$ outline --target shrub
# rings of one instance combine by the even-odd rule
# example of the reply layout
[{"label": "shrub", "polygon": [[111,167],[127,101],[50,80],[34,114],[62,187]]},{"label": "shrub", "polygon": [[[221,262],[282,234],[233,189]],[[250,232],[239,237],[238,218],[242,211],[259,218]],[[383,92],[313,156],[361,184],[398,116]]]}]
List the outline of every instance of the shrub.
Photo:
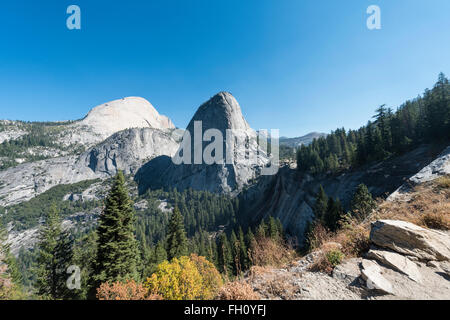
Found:
[{"label": "shrub", "polygon": [[6,264],[2,264],[1,266],[0,264],[0,300],[8,300],[11,298],[13,290],[13,285],[10,278],[7,274],[7,268]]},{"label": "shrub", "polygon": [[218,299],[223,300],[259,300],[260,298],[259,296],[248,283],[241,281],[235,281],[231,282],[228,282],[225,286],[221,288],[218,295]]},{"label": "shrub", "polygon": [[216,296],[218,291],[223,284],[223,280],[220,274],[213,264],[206,259],[205,257],[199,256],[195,254],[191,254],[190,259],[195,265],[200,274],[202,278],[202,299],[212,299]]},{"label": "shrub", "polygon": [[179,258],[174,258],[171,262],[165,261],[158,266],[156,271],[145,283],[145,285],[149,290],[152,293],[161,295],[164,299],[171,300],[189,300],[200,299],[202,288],[202,278],[195,265],[188,257],[183,256]]},{"label": "shrub", "polygon": [[336,242],[326,242],[328,243],[322,244],[321,249],[317,251],[317,254],[315,255],[313,264],[309,267],[311,271],[322,272],[329,274],[331,274],[334,268],[341,263],[345,256],[341,250],[342,246],[340,243]]},{"label": "shrub", "polygon": [[343,228],[341,232],[337,235],[335,241],[341,244],[343,253],[348,256],[360,256],[366,252],[367,252],[370,246],[370,236],[369,238],[370,231],[369,227],[365,225],[358,224],[356,220],[352,219],[346,219],[346,223]]},{"label": "shrub", "polygon": [[445,215],[438,213],[434,213],[428,212],[421,216],[421,221],[426,227],[434,229],[445,230],[449,230],[450,228],[450,219],[449,214]]},{"label": "shrub", "polygon": [[326,255],[325,255],[329,263],[334,267],[335,267],[341,263],[344,258],[345,255],[338,249],[334,250],[332,250],[326,253]]},{"label": "shrub", "polygon": [[205,258],[195,255],[191,255],[191,257],[183,256],[179,258],[174,258],[171,262],[165,261],[158,266],[156,272],[149,277],[145,283],[145,287],[153,294],[159,295],[165,299],[170,300],[186,300],[209,299],[213,298],[216,294],[218,289],[222,283],[220,275],[212,263],[208,262]]},{"label": "shrub", "polygon": [[280,266],[292,260],[293,254],[293,250],[289,249],[286,244],[279,241],[276,241],[268,237],[260,237],[255,240],[251,246],[248,252],[250,261],[253,266]]},{"label": "shrub", "polygon": [[308,232],[307,230],[306,239],[306,246],[305,250],[306,252],[311,251],[320,247],[321,245],[329,240],[331,236],[329,232],[322,224],[318,222],[315,222],[310,225]]},{"label": "shrub", "polygon": [[100,300],[158,300],[162,299],[157,295],[149,294],[147,289],[141,284],[137,283],[133,280],[131,280],[124,282],[115,282],[111,284],[107,283],[101,284],[97,291],[97,298]]}]

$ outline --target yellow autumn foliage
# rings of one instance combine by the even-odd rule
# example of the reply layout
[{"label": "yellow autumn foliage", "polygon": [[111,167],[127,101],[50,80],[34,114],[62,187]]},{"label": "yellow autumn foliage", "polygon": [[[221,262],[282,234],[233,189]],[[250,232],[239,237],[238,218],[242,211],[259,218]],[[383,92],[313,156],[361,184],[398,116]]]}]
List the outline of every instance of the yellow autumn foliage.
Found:
[{"label": "yellow autumn foliage", "polygon": [[174,258],[171,262],[165,261],[158,266],[156,271],[152,276],[147,279],[144,285],[148,289],[150,293],[160,295],[163,299],[172,300],[188,300],[209,299],[213,298],[222,284],[222,280],[220,275],[212,263],[208,262],[205,258],[195,255],[191,255],[191,257],[183,256],[179,258]]}]

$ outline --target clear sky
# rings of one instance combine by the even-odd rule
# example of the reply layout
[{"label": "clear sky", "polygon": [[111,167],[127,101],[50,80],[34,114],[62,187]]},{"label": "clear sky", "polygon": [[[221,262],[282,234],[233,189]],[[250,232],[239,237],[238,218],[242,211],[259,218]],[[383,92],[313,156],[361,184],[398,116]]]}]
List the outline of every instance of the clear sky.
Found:
[{"label": "clear sky", "polygon": [[[328,132],[336,127],[357,128],[366,123],[377,106],[384,104],[394,108],[407,99],[413,98],[434,84],[440,71],[450,76],[450,0],[291,0],[143,0],[111,1],[79,0],[31,1],[2,1],[0,8],[0,119],[43,120],[64,120],[81,118],[93,107],[102,103],[127,96],[142,96],[151,102],[159,112],[170,117],[177,126],[184,128],[199,105],[219,91],[229,91],[237,98],[250,125],[256,129],[279,128],[282,136],[298,136],[313,131]],[[76,3],[81,9],[81,30],[68,30],[66,26],[66,7]],[[381,8],[381,30],[368,30],[366,26],[366,8],[374,3]]]}]

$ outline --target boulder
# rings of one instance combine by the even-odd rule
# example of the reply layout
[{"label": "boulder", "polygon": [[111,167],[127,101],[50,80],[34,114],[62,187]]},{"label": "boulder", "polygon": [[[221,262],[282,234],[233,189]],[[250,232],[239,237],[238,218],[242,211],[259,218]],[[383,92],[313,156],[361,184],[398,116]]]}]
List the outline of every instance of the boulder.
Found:
[{"label": "boulder", "polygon": [[450,237],[445,233],[433,230],[426,229],[405,221],[391,220],[378,220],[372,224],[370,239],[377,246],[391,249],[399,253],[416,257],[420,260],[430,261],[428,260],[446,261],[450,261]]},{"label": "boulder", "polygon": [[390,267],[395,270],[400,272],[406,275],[411,279],[415,281],[420,283],[422,279],[420,272],[416,264],[404,256],[394,252],[385,250],[372,249],[367,253],[367,257],[374,259],[383,264]]},{"label": "boulder", "polygon": [[366,285],[369,290],[376,290],[382,292],[386,294],[394,294],[393,290],[392,285],[387,279],[382,276],[381,272],[381,268],[374,262],[370,260],[363,259],[361,263],[361,274],[362,278],[366,281]]}]

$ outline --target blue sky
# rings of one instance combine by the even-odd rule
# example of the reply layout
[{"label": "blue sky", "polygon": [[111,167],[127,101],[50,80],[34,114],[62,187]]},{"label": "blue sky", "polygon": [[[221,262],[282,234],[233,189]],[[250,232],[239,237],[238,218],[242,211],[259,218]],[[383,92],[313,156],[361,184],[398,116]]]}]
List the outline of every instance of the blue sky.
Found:
[{"label": "blue sky", "polygon": [[[357,128],[366,123],[377,106],[385,104],[394,108],[407,99],[413,98],[433,85],[441,71],[450,76],[450,0],[347,0],[343,1],[305,0],[216,0],[102,1],[88,0],[28,1],[16,0],[1,3],[0,12],[0,118],[27,120],[64,120],[82,118],[93,106],[127,96],[141,96],[149,100],[161,114],[168,115],[178,127],[185,127],[199,105],[219,91],[229,91],[237,98],[250,125],[256,129],[280,128],[280,135],[297,136],[313,131],[327,132],[338,127]],[[73,3],[81,7],[82,30],[67,30],[66,25],[66,8]],[[382,29],[370,31],[366,26],[366,8],[372,4],[380,5]]]}]

